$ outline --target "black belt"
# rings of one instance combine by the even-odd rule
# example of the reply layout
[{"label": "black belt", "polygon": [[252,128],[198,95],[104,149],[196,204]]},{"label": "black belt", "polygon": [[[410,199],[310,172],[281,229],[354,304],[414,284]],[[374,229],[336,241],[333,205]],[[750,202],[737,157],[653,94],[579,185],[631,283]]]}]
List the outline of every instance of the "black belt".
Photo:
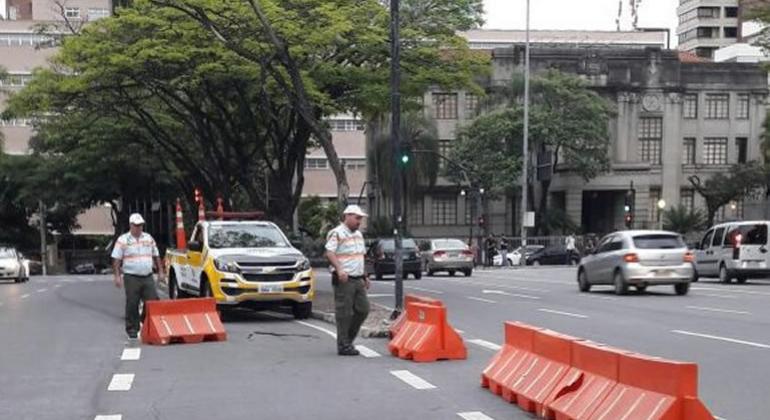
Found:
[{"label": "black belt", "polygon": [[[365,279],[365,276],[361,275],[362,276],[356,276],[348,275],[348,279],[357,280],[361,280]],[[338,273],[334,272],[332,274],[333,277],[338,277]]]}]

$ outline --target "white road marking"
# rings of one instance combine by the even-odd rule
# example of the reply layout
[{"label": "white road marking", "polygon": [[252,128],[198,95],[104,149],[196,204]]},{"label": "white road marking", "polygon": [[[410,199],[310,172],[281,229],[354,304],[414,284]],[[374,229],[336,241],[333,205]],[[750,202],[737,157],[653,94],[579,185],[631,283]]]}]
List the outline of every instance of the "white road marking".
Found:
[{"label": "white road marking", "polygon": [[715,420],[727,420],[727,419],[717,416],[714,416]]},{"label": "white road marking", "polygon": [[698,296],[703,296],[719,298],[732,299],[736,299],[737,297],[738,296],[722,295],[715,294],[711,294],[701,293],[703,294],[698,294]]},{"label": "white road marking", "polygon": [[381,355],[377,352],[363,345],[356,345],[355,348],[360,352],[363,357],[370,358],[381,357]]},{"label": "white road marking", "polygon": [[108,391],[126,391],[130,390],[135,376],[134,374],[114,374],[108,387]]},{"label": "white road marking", "polygon": [[337,337],[336,333],[334,332],[308,322],[296,320],[294,321],[296,322],[307,327],[315,329],[324,333],[336,339]]},{"label": "white road marking", "polygon": [[61,286],[61,284],[57,284],[53,287],[58,288],[62,287]]},{"label": "white road marking", "polygon": [[406,286],[405,288],[407,289],[421,291],[429,293],[438,294],[444,294],[444,292],[439,290],[425,288],[413,286]]},{"label": "white road marking", "polygon": [[121,360],[139,360],[141,355],[141,348],[125,348],[121,356]]},{"label": "white road marking", "polygon": [[465,412],[457,413],[458,416],[466,420],[494,420],[494,419],[486,415],[482,412]]},{"label": "white road marking", "polygon": [[580,294],[580,296],[605,300],[609,300],[613,301],[618,300],[618,298],[609,296],[606,296],[588,293],[583,293],[585,294]]},{"label": "white road marking", "polygon": [[118,414],[114,414],[116,415],[98,415],[93,419],[96,420],[122,420],[122,415]]},{"label": "white road marking", "polygon": [[770,349],[770,345],[748,341],[718,336],[687,331],[683,330],[671,330],[672,333],[698,337],[728,342],[737,344],[741,344],[749,346],[767,349]]},{"label": "white road marking", "polygon": [[729,289],[723,288],[701,287],[691,287],[691,290],[719,291],[731,293],[736,293],[753,295],[770,296],[770,292],[764,292],[747,290]]},{"label": "white road marking", "polygon": [[480,286],[500,288],[502,289],[519,290],[534,292],[549,292],[548,289],[526,287],[520,286],[510,286],[512,285],[477,281],[466,280],[450,279],[442,279],[441,282],[447,282],[458,283],[464,285],[473,286],[475,285]]},{"label": "white road marking", "polygon": [[561,315],[577,318],[585,319],[589,317],[588,316],[574,313],[566,312],[555,310],[543,308],[539,308],[536,310],[543,312]]},{"label": "white road marking", "polygon": [[455,328],[455,331],[459,334],[464,334],[465,332],[465,331]]},{"label": "white road marking", "polygon": [[686,308],[696,310],[715,312],[736,314],[749,315],[750,315],[750,312],[736,310],[732,310],[715,308],[695,306],[686,306]]},{"label": "white road marking", "polygon": [[31,295],[29,294],[24,294],[19,298],[24,299],[25,299],[29,297]]},{"label": "white road marking", "polygon": [[49,289],[45,288],[40,288],[42,289],[38,289],[37,292],[40,293],[46,292]]},{"label": "white road marking", "polygon": [[487,289],[483,290],[482,291],[483,294],[495,294],[508,296],[515,297],[538,300],[540,299],[540,297],[528,295],[513,293],[497,290],[485,290]]},{"label": "white road marking", "polygon": [[493,304],[497,302],[492,300],[487,299],[470,296],[466,296],[467,299],[473,300],[486,303],[491,303]]},{"label": "white road marking", "polygon": [[501,346],[497,344],[485,340],[479,339],[471,339],[473,340],[468,340],[469,343],[472,343],[477,345],[491,350],[496,351],[501,349]]},{"label": "white road marking", "polygon": [[398,370],[396,371],[390,371],[390,373],[411,386],[416,389],[420,390],[435,389],[436,387],[423,379],[412,373],[407,370]]},{"label": "white road marking", "polygon": [[391,294],[367,294],[367,297],[370,298],[375,298],[388,297],[392,297],[395,295]]}]

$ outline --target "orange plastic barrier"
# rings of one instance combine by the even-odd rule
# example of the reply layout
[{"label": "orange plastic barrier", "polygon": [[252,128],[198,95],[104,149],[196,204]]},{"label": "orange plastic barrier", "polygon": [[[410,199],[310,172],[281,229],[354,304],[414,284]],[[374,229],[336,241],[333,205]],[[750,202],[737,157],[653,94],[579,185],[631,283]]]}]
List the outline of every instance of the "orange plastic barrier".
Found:
[{"label": "orange plastic barrier", "polygon": [[672,361],[629,352],[563,335],[518,322],[505,322],[505,344],[482,373],[481,385],[510,402],[516,402],[522,409],[536,413],[540,418],[563,420],[583,420],[639,419],[656,420],[705,420],[714,418],[697,397],[697,364]]},{"label": "orange plastic barrier", "polygon": [[[437,306],[443,306],[443,302],[439,300],[427,297],[411,294],[407,294],[404,298],[405,307],[411,302],[418,302],[432,305]],[[393,339],[406,321],[406,311],[403,311],[398,317],[391,325],[389,328],[389,337]]]},{"label": "orange plastic barrier", "polygon": [[224,327],[216,310],[216,304],[214,298],[202,298],[200,299],[165,300],[149,301],[145,303],[145,320],[143,324],[141,335],[142,341],[146,344],[156,344],[163,345],[171,343],[198,343],[204,341],[226,341],[226,333]]},{"label": "orange plastic barrier", "polygon": [[467,359],[467,350],[461,337],[447,322],[446,307],[417,302],[409,302],[406,306],[406,320],[396,335],[390,342],[388,346],[391,354],[400,358],[420,362],[432,362],[438,360]]}]

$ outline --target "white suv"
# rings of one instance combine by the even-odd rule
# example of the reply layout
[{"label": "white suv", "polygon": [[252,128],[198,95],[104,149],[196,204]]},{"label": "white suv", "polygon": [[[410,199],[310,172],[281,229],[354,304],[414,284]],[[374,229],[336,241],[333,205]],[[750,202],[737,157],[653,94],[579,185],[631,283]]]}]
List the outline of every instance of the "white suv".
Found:
[{"label": "white suv", "polygon": [[734,277],[738,283],[745,283],[748,278],[770,277],[770,244],[768,234],[768,227],[770,221],[745,221],[719,224],[708,230],[697,247],[695,254],[696,276],[705,277],[718,277],[722,283],[730,283]]}]

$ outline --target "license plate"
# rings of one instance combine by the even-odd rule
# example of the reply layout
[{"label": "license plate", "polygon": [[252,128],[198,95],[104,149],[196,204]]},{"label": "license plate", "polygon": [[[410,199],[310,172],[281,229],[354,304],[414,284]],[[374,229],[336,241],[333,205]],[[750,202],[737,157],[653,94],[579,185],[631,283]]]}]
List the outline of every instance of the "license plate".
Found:
[{"label": "license plate", "polygon": [[654,273],[659,276],[670,276],[672,273],[672,271],[670,270],[656,270]]},{"label": "license plate", "polygon": [[282,284],[260,284],[258,288],[259,292],[262,293],[281,293],[285,290]]}]

